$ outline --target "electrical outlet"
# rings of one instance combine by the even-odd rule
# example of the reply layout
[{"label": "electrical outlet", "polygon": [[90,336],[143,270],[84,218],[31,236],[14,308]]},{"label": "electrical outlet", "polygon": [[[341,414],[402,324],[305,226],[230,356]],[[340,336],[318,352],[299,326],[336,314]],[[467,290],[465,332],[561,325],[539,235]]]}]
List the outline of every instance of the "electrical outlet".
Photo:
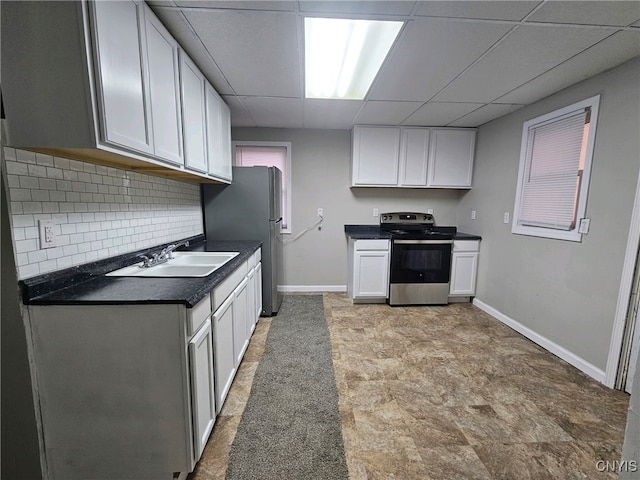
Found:
[{"label": "electrical outlet", "polygon": [[508,224],[510,220],[510,216],[509,212],[505,212],[503,218],[503,223]]},{"label": "electrical outlet", "polygon": [[42,249],[55,247],[56,245],[55,222],[52,220],[39,220],[40,242],[40,248]]},{"label": "electrical outlet", "polygon": [[377,208],[373,208],[373,217],[378,217],[379,215],[379,209]]},{"label": "electrical outlet", "polygon": [[317,214],[318,216],[323,217],[323,208],[318,208],[317,210]]},{"label": "electrical outlet", "polygon": [[472,210],[471,213],[471,219],[474,220],[476,219],[476,210]]}]

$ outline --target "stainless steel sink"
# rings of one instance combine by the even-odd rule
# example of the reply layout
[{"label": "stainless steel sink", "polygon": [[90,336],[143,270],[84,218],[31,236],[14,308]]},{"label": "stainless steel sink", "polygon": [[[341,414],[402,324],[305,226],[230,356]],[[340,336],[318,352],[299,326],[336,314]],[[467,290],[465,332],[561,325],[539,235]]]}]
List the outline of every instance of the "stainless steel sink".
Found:
[{"label": "stainless steel sink", "polygon": [[149,267],[142,267],[142,262],[107,273],[106,276],[145,277],[204,277],[209,275],[235,257],[240,253],[238,252],[174,252],[175,258],[169,260],[165,263]]}]

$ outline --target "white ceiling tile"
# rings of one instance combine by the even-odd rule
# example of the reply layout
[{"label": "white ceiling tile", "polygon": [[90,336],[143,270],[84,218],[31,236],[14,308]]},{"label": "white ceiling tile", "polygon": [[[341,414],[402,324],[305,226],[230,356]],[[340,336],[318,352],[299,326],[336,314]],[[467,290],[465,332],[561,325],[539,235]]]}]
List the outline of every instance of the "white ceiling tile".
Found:
[{"label": "white ceiling tile", "polygon": [[180,12],[177,10],[152,8],[153,11],[172,34],[182,47],[210,81],[218,93],[223,94],[230,94],[234,92],[226,79],[208,53],[203,47],[201,42],[195,34]]},{"label": "white ceiling tile", "polygon": [[302,100],[297,98],[252,97],[239,97],[248,112],[255,121],[257,127],[294,128],[302,128],[303,124],[302,105]]},{"label": "white ceiling tile", "polygon": [[355,120],[355,124],[370,125],[398,125],[406,118],[422,105],[422,102],[405,102],[383,101],[367,101]]},{"label": "white ceiling tile", "polygon": [[256,123],[252,116],[245,108],[241,100],[235,96],[223,95],[222,97],[226,104],[229,106],[231,114],[231,125],[234,127],[255,127]]},{"label": "white ceiling tile", "polygon": [[602,72],[622,63],[640,54],[640,32],[631,32],[626,31],[615,34],[565,62],[498,99],[499,102],[528,104],[538,100],[580,81]]},{"label": "white ceiling tile", "polygon": [[301,12],[312,13],[353,14],[359,14],[366,15],[370,14],[403,15],[409,15],[414,5],[414,1],[405,1],[401,0],[395,1],[368,1],[364,0],[352,1],[325,1],[305,0],[299,2]]},{"label": "white ceiling tile", "polygon": [[303,102],[303,124],[305,128],[320,128],[343,129],[350,129],[353,124],[353,120],[364,102],[359,100],[338,100],[316,99],[305,99]]},{"label": "white ceiling tile", "polygon": [[521,85],[577,54],[611,34],[608,30],[588,28],[532,26],[521,26],[507,36],[504,40],[466,72],[435,97],[435,101],[454,102],[489,103],[510,91],[516,86]]},{"label": "white ceiling tile", "polygon": [[548,1],[526,21],[539,22],[568,23],[591,25],[589,24],[627,26],[640,18],[640,2],[636,1]]},{"label": "white ceiling tile", "polygon": [[208,11],[196,12],[188,10],[183,13],[199,35],[203,43],[237,95],[245,95],[292,97],[300,96],[302,91],[300,61],[301,56],[298,41],[296,17],[292,15],[267,12],[243,11]]},{"label": "white ceiling tile", "polygon": [[448,126],[457,127],[476,127],[502,116],[506,115],[525,106],[523,105],[501,104],[488,104],[448,124]]},{"label": "white ceiling tile", "polygon": [[509,25],[501,25],[460,21],[428,19],[418,19],[408,26],[384,65],[369,94],[368,99],[373,100],[419,101],[424,102],[428,100],[458,75],[510,29]]},{"label": "white ceiling tile", "polygon": [[483,104],[471,103],[446,103],[430,102],[422,107],[402,123],[402,125],[419,126],[439,126],[446,125],[455,120],[483,106]]},{"label": "white ceiling tile", "polygon": [[242,9],[255,10],[295,11],[295,2],[289,1],[256,1],[244,0],[240,1],[236,0],[221,1],[211,0],[174,0],[179,7],[228,9],[244,10]]},{"label": "white ceiling tile", "polygon": [[538,5],[541,1],[452,1],[419,1],[415,14],[419,16],[430,16],[475,19],[510,20],[518,21],[522,19]]}]

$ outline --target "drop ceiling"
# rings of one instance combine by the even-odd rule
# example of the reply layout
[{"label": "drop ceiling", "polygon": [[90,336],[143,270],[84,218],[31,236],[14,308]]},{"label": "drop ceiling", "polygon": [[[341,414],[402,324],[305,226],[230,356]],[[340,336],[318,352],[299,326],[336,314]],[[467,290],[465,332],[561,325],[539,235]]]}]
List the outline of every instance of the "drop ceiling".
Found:
[{"label": "drop ceiling", "polygon": [[[475,127],[515,110],[589,77],[614,67],[640,55],[640,1],[310,1],[214,1],[148,0],[150,6],[198,65],[230,107],[233,127],[246,127],[349,129],[354,125],[395,125]],[[303,20],[306,16],[402,20],[406,23],[364,100],[321,100],[304,98],[304,44]]]}]

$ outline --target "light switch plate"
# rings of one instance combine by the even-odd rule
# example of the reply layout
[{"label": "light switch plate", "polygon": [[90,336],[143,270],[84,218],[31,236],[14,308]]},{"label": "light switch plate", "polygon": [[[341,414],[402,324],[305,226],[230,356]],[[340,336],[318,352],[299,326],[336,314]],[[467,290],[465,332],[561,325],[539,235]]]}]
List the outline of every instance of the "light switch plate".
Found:
[{"label": "light switch plate", "polygon": [[579,233],[584,234],[588,234],[590,225],[590,219],[588,218],[584,218],[580,220],[579,229],[578,228]]},{"label": "light switch plate", "polygon": [[506,224],[508,224],[510,220],[510,216],[509,212],[505,212],[503,218],[503,222]]}]

